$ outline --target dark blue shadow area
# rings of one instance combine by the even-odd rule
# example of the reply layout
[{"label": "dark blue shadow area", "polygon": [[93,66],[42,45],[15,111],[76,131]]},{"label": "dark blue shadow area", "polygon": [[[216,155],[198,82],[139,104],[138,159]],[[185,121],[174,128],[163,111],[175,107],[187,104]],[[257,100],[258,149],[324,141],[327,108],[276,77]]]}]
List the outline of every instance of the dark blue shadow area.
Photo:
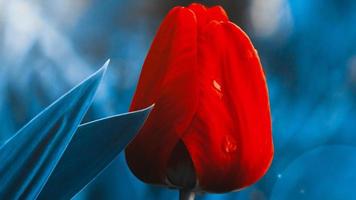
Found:
[{"label": "dark blue shadow area", "polygon": [[354,191],[354,186],[356,183],[356,175],[355,171],[356,159],[356,147],[330,145],[317,148],[300,156],[285,169],[276,183],[272,191],[271,199],[281,200],[288,199],[292,200],[311,199],[323,199],[327,200],[342,199],[355,199],[356,195]]}]

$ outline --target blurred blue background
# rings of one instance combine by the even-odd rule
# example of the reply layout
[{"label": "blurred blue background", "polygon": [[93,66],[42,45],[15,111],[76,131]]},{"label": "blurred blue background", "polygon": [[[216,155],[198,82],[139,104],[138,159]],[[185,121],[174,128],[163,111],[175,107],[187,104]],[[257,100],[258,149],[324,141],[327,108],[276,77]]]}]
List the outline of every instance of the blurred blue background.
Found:
[{"label": "blurred blue background", "polygon": [[[356,0],[257,0],[219,1],[201,1],[208,5],[222,4],[232,20],[247,32],[258,50],[267,75],[271,103],[275,149],[274,161],[269,171],[258,183],[242,191],[220,195],[199,195],[197,199],[215,200],[236,199],[240,200],[287,199],[356,199],[354,188],[356,184]],[[106,1],[92,0],[56,0],[50,1],[38,0],[24,1],[14,0],[10,1],[0,0],[0,145],[28,121],[58,97],[100,67],[108,57],[112,59],[108,72],[85,121],[127,111],[135,88],[142,64],[158,26],[167,12],[175,5],[187,5],[193,1],[133,0],[110,0]],[[144,184],[134,177],[127,167],[122,153],[96,180],[74,198],[78,200],[91,199],[152,199],[178,199],[177,192],[163,188]]]}]

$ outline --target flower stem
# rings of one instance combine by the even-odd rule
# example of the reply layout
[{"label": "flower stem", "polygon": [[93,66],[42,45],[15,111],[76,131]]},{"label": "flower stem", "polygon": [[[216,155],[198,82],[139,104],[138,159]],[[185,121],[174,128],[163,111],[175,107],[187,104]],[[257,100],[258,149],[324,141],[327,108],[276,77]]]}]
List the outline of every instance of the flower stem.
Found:
[{"label": "flower stem", "polygon": [[180,189],[179,192],[179,200],[194,200],[195,198],[195,193],[192,191],[188,189]]}]

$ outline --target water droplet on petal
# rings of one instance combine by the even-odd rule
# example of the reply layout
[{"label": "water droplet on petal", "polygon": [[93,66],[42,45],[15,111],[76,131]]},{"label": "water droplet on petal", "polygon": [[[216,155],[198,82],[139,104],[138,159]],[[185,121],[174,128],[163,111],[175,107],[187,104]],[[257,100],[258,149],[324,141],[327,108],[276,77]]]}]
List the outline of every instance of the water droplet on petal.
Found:
[{"label": "water droplet on petal", "polygon": [[213,83],[213,87],[215,91],[218,95],[221,99],[223,95],[222,93],[222,89],[220,84],[215,80],[213,80],[212,85]]},{"label": "water droplet on petal", "polygon": [[234,138],[230,137],[231,136],[226,136],[223,144],[223,148],[226,153],[232,153],[236,151],[237,149],[237,144]]},{"label": "water droplet on petal", "polygon": [[221,85],[215,80],[213,80],[213,84],[214,88],[221,92]]}]

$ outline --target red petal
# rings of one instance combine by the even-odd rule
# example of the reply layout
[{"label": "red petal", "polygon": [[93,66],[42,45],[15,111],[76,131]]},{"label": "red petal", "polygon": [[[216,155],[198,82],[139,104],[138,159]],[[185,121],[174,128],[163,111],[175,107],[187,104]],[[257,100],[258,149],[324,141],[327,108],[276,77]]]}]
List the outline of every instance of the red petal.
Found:
[{"label": "red petal", "polygon": [[222,7],[220,6],[216,6],[209,8],[208,8],[201,4],[195,3],[193,3],[188,6],[188,9],[192,10],[196,16],[198,23],[198,29],[200,33],[206,25],[211,21],[213,20],[222,21],[228,21],[228,17],[226,13]]},{"label": "red petal", "polygon": [[196,110],[197,104],[197,74],[197,24],[195,16],[191,10],[181,7],[175,7],[167,16],[160,27],[151,47],[143,67],[137,89],[130,110],[134,110],[143,108],[156,102],[156,104],[148,119],[138,135],[126,150],[126,157],[129,166],[136,176],[145,182],[159,184],[165,184],[166,173],[166,165],[172,151],[191,121]]},{"label": "red petal", "polygon": [[203,191],[216,192],[225,192],[242,188],[255,182],[267,171],[273,156],[273,148],[271,130],[271,124],[268,95],[264,74],[257,54],[247,35],[235,25],[229,22],[222,22],[212,21],[199,38],[198,51],[199,55],[198,64],[201,71],[199,79],[199,107],[188,132],[183,136],[183,140],[192,158],[199,182],[199,186]]},{"label": "red petal", "polygon": [[206,7],[202,5],[197,3],[194,3],[187,7],[187,8],[194,12],[195,15],[197,20],[198,27],[199,33],[203,27],[207,24],[208,20],[207,13],[207,9]]},{"label": "red petal", "polygon": [[209,8],[207,12],[208,12],[209,20],[209,22],[213,20],[219,21],[223,21],[227,22],[229,20],[227,14],[224,9],[220,6],[216,6]]}]

